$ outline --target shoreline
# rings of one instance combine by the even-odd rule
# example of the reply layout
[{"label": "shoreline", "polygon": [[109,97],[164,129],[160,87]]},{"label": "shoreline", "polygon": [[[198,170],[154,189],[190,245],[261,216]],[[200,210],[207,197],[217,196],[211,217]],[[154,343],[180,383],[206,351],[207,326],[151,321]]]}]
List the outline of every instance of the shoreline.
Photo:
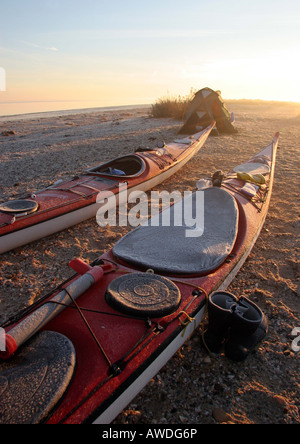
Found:
[{"label": "shoreline", "polygon": [[[33,119],[47,118],[81,114],[86,113],[110,112],[117,111],[150,108],[152,104],[133,104],[131,105],[119,105],[96,107],[73,108],[67,109],[61,109],[46,111],[41,111],[21,113],[0,115],[0,123],[3,122],[15,121]],[[269,106],[293,106],[298,107],[300,106],[300,102],[282,101],[276,101],[257,99],[226,99],[224,102],[230,106],[238,105]],[[14,102],[0,102],[0,105],[4,104],[5,105],[14,104]],[[32,101],[27,103],[33,103]]]},{"label": "shoreline", "polygon": [[142,104],[140,105],[127,105],[115,106],[97,107],[93,108],[89,107],[85,108],[79,108],[63,110],[43,111],[37,112],[31,112],[19,114],[5,115],[0,115],[0,123],[3,122],[3,123],[7,122],[25,120],[31,120],[45,118],[60,117],[76,115],[80,114],[106,112],[111,112],[127,110],[131,110],[148,108],[152,105]]},{"label": "shoreline", "polygon": [[[193,190],[198,179],[207,177],[217,170],[230,171],[233,165],[241,163],[268,144],[277,130],[280,136],[273,193],[265,225],[250,255],[228,290],[238,296],[246,296],[258,305],[269,319],[269,335],[244,363],[233,363],[223,356],[213,361],[200,346],[200,329],[196,332],[116,419],[113,424],[215,424],[219,422],[249,424],[300,424],[300,402],[299,353],[291,349],[293,328],[300,327],[300,270],[299,251],[300,217],[297,160],[300,154],[300,105],[249,104],[226,101],[229,109],[235,113],[237,134],[209,138],[199,153],[180,171],[154,190]],[[121,155],[132,153],[136,148],[155,145],[157,140],[173,141],[182,123],[171,119],[150,119],[146,109],[142,109],[114,110],[107,112],[83,113],[38,119],[24,119],[0,123],[0,201],[40,189],[59,179],[71,177],[91,167]],[[114,245],[118,239],[126,234],[133,227],[98,227],[96,220],[92,219],[61,232],[1,255],[0,268],[0,325],[19,310],[37,300],[72,274],[67,264],[76,257],[90,262]],[[15,133],[7,137],[1,136],[3,130],[11,130]]]}]

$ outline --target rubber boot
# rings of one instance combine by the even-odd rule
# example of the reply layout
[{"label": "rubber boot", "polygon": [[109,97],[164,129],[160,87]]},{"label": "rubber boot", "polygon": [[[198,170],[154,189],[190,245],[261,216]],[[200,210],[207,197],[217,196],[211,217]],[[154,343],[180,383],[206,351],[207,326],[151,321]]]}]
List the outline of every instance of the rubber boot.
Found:
[{"label": "rubber boot", "polygon": [[225,355],[230,359],[239,362],[244,361],[266,335],[268,330],[268,322],[266,317],[257,305],[245,297],[241,297],[235,307],[231,320],[231,326],[228,339],[225,345]]},{"label": "rubber boot", "polygon": [[208,329],[203,333],[202,338],[203,344],[210,354],[218,355],[222,352],[223,344],[227,335],[235,305],[239,301],[236,297],[230,293],[226,292],[215,292],[210,295],[208,299]]}]

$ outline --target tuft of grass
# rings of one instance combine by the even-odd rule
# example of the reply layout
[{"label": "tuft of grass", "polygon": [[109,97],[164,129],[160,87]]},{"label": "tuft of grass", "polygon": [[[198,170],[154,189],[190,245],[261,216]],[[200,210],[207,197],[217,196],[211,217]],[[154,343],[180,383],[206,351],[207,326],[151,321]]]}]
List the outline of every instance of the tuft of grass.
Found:
[{"label": "tuft of grass", "polygon": [[158,99],[155,104],[151,105],[150,116],[156,118],[173,118],[177,120],[183,120],[189,106],[195,94],[195,90],[191,89],[190,94],[186,96],[182,96],[180,95],[176,97],[172,97],[168,96]]}]

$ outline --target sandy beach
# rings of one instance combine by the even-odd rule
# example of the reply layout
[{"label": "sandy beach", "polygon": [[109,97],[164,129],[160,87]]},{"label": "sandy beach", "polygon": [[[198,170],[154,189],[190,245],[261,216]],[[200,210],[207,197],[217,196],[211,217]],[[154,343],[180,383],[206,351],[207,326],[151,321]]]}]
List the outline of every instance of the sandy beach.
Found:
[{"label": "sandy beach", "polygon": [[[235,113],[237,134],[210,137],[196,157],[175,175],[159,186],[157,190],[193,190],[198,179],[207,177],[217,170],[230,171],[233,166],[246,160],[269,143],[276,131],[280,132],[274,187],[269,213],[261,234],[247,261],[228,290],[239,296],[245,295],[261,307],[269,322],[269,334],[256,351],[243,363],[234,363],[222,355],[219,359],[211,359],[200,345],[200,328],[173,358],[116,419],[115,424],[205,424],[228,423],[259,424],[300,424],[300,399],[299,352],[294,350],[292,330],[300,327],[299,239],[300,223],[299,192],[300,150],[300,104],[246,101],[231,101],[226,103],[229,109]],[[66,179],[117,156],[130,153],[141,147],[154,147],[159,139],[169,142],[176,138],[181,122],[170,119],[156,119],[149,117],[149,108],[140,108],[88,112],[50,116],[33,115],[23,119],[0,119],[0,202],[42,189],[59,179]],[[129,227],[100,228],[94,219],[0,256],[0,325],[21,309],[32,303],[73,274],[67,264],[78,256],[89,263],[113,246],[118,239],[133,228]]]}]

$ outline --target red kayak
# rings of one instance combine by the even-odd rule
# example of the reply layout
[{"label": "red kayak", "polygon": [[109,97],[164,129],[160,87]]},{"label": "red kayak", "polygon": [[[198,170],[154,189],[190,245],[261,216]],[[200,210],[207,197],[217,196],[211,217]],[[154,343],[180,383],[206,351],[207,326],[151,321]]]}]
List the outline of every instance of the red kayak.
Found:
[{"label": "red kayak", "polygon": [[[5,348],[1,354],[0,373],[0,423],[110,423],[128,404],[183,344],[198,326],[204,315],[207,297],[216,290],[225,290],[242,266],[258,237],[267,215],[273,184],[276,153],[279,135],[276,134],[271,144],[245,163],[223,177],[216,175],[199,190],[185,198],[195,203],[199,192],[204,203],[204,226],[192,226],[188,222],[166,226],[148,223],[133,230],[116,243],[114,247],[89,266],[76,258],[69,265],[77,272],[72,278],[30,309],[11,325],[6,325],[2,337]],[[178,210],[179,201],[167,210],[171,216]]]},{"label": "red kayak", "polygon": [[162,142],[160,147],[120,157],[99,166],[90,169],[83,174],[65,182],[58,182],[45,189],[24,197],[23,199],[13,200],[0,204],[0,254],[70,227],[95,216],[99,207],[97,200],[105,199],[106,195],[112,193],[121,201],[127,197],[127,192],[122,192],[123,188],[129,191],[146,191],[162,182],[174,174],[188,162],[202,147],[214,126],[214,122],[202,131],[190,137],[178,140],[166,145]]}]

